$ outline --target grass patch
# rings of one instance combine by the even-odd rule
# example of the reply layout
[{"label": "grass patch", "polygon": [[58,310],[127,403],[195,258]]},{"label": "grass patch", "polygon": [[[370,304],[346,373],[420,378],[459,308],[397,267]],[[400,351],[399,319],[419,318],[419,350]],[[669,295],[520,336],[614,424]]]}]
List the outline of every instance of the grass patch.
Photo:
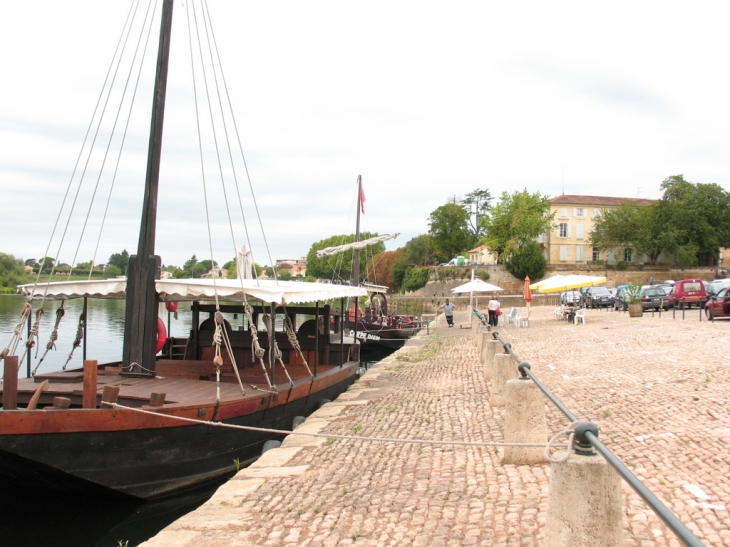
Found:
[{"label": "grass patch", "polygon": [[401,354],[396,357],[399,360],[410,362],[420,362],[435,356],[440,350],[443,344],[443,340],[435,336],[428,344],[413,352]]}]

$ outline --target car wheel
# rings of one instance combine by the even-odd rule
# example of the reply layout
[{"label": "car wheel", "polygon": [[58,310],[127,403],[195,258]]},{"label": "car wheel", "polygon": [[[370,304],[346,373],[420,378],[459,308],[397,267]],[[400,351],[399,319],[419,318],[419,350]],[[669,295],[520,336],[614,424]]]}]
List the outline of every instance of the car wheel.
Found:
[{"label": "car wheel", "polygon": [[705,313],[708,320],[712,321],[714,318],[714,313],[712,308],[710,307],[705,307]]}]

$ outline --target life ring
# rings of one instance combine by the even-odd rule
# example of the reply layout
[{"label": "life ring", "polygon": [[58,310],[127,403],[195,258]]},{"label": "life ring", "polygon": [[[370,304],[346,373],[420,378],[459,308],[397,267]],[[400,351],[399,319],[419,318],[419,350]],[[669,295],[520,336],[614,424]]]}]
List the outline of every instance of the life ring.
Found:
[{"label": "life ring", "polygon": [[157,332],[156,353],[160,352],[164,346],[167,340],[167,335],[165,326],[163,321],[158,316],[157,328]]},{"label": "life ring", "polygon": [[167,301],[166,303],[165,301],[165,307],[167,311],[173,313],[177,311],[178,307],[178,302]]}]

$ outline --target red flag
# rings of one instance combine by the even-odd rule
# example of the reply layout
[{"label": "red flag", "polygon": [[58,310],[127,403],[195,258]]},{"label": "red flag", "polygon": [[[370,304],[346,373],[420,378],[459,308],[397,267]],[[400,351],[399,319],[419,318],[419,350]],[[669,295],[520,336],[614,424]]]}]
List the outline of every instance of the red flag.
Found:
[{"label": "red flag", "polygon": [[360,185],[360,199],[361,213],[365,215],[365,209],[364,204],[366,200],[362,185]]}]

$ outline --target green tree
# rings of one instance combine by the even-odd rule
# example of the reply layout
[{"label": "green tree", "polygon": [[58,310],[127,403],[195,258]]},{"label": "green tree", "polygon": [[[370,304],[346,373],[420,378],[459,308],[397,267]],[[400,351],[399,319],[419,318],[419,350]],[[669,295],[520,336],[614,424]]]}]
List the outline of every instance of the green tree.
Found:
[{"label": "green tree", "polygon": [[420,266],[436,265],[437,259],[434,243],[434,238],[429,234],[423,234],[413,238],[407,242],[405,247],[408,262],[413,265]]},{"label": "green tree", "polygon": [[[469,193],[461,200],[461,204],[469,214],[469,223],[471,228],[475,235],[475,240],[478,241],[484,234],[481,219],[485,218],[489,213],[490,207],[490,203],[493,199],[489,190],[478,189]],[[472,221],[472,216],[475,219]]]},{"label": "green tree", "polygon": [[428,281],[430,273],[430,268],[422,268],[411,268],[407,270],[404,277],[403,286],[404,291],[409,292],[415,291],[425,286]]},{"label": "green tree", "polygon": [[0,253],[0,287],[13,288],[17,285],[24,283],[24,264],[22,260],[17,258],[13,255],[4,253]]},{"label": "green tree", "polygon": [[53,267],[56,262],[54,258],[52,257],[43,257],[39,262],[41,266],[42,270],[42,272],[49,273]]},{"label": "green tree", "polygon": [[104,273],[104,277],[108,279],[117,277],[123,274],[122,273],[121,271],[117,266],[113,265],[109,265],[105,268]]},{"label": "green tree", "polygon": [[[307,274],[321,279],[323,278],[344,281],[349,280],[352,275],[353,258],[354,252],[350,250],[335,255],[318,258],[316,252],[328,247],[333,247],[354,242],[355,238],[354,234],[348,235],[336,235],[313,243],[307,255]],[[368,260],[373,256],[385,251],[385,246],[382,241],[361,251],[359,256],[360,268],[360,281],[364,280]],[[363,232],[360,236],[361,241],[378,235],[377,233]]]},{"label": "green tree", "polygon": [[540,245],[534,241],[530,241],[509,255],[509,259],[505,263],[505,267],[509,273],[519,280],[524,280],[527,275],[533,280],[540,279],[545,275],[547,265],[547,261],[544,257]]},{"label": "green tree", "polygon": [[121,253],[115,253],[110,256],[108,260],[107,266],[116,266],[121,272],[125,273],[127,270],[129,259],[129,254],[125,248]]},{"label": "green tree", "polygon": [[646,254],[649,258],[651,264],[655,264],[659,256],[667,247],[665,227],[662,221],[658,203],[647,206],[640,206],[633,203],[623,203],[617,208],[603,210],[601,216],[595,221],[593,230],[589,238],[589,244],[601,251],[623,247],[635,248],[640,255]]},{"label": "green tree", "polygon": [[294,277],[289,269],[280,269],[282,270],[277,270],[277,275],[278,279],[286,281],[291,280],[294,278]]},{"label": "green tree", "polygon": [[539,192],[531,194],[526,190],[511,193],[503,192],[498,203],[493,206],[489,217],[483,220],[486,236],[482,238],[481,243],[487,245],[492,251],[497,253],[498,262],[507,262],[511,254],[517,251],[552,227],[555,214],[549,214],[550,202],[546,196],[542,196]]},{"label": "green tree", "polygon": [[[666,228],[663,235],[663,242],[667,254],[681,265],[693,262],[703,265],[716,265],[720,247],[730,246],[730,193],[717,184],[692,183],[684,179],[683,175],[675,175],[664,180],[661,186],[664,194],[658,204],[660,221]],[[694,260],[689,260],[692,254],[696,256]]]},{"label": "green tree", "polygon": [[452,203],[448,203],[439,207],[430,214],[429,221],[429,233],[432,237],[435,255],[442,263],[462,253],[466,252],[475,244],[474,236],[469,228],[469,214],[462,206]]},{"label": "green tree", "polygon": [[403,252],[394,262],[391,270],[392,274],[393,283],[395,287],[399,288],[403,287],[404,282],[407,271],[412,267],[408,260],[405,250],[398,250]]}]

